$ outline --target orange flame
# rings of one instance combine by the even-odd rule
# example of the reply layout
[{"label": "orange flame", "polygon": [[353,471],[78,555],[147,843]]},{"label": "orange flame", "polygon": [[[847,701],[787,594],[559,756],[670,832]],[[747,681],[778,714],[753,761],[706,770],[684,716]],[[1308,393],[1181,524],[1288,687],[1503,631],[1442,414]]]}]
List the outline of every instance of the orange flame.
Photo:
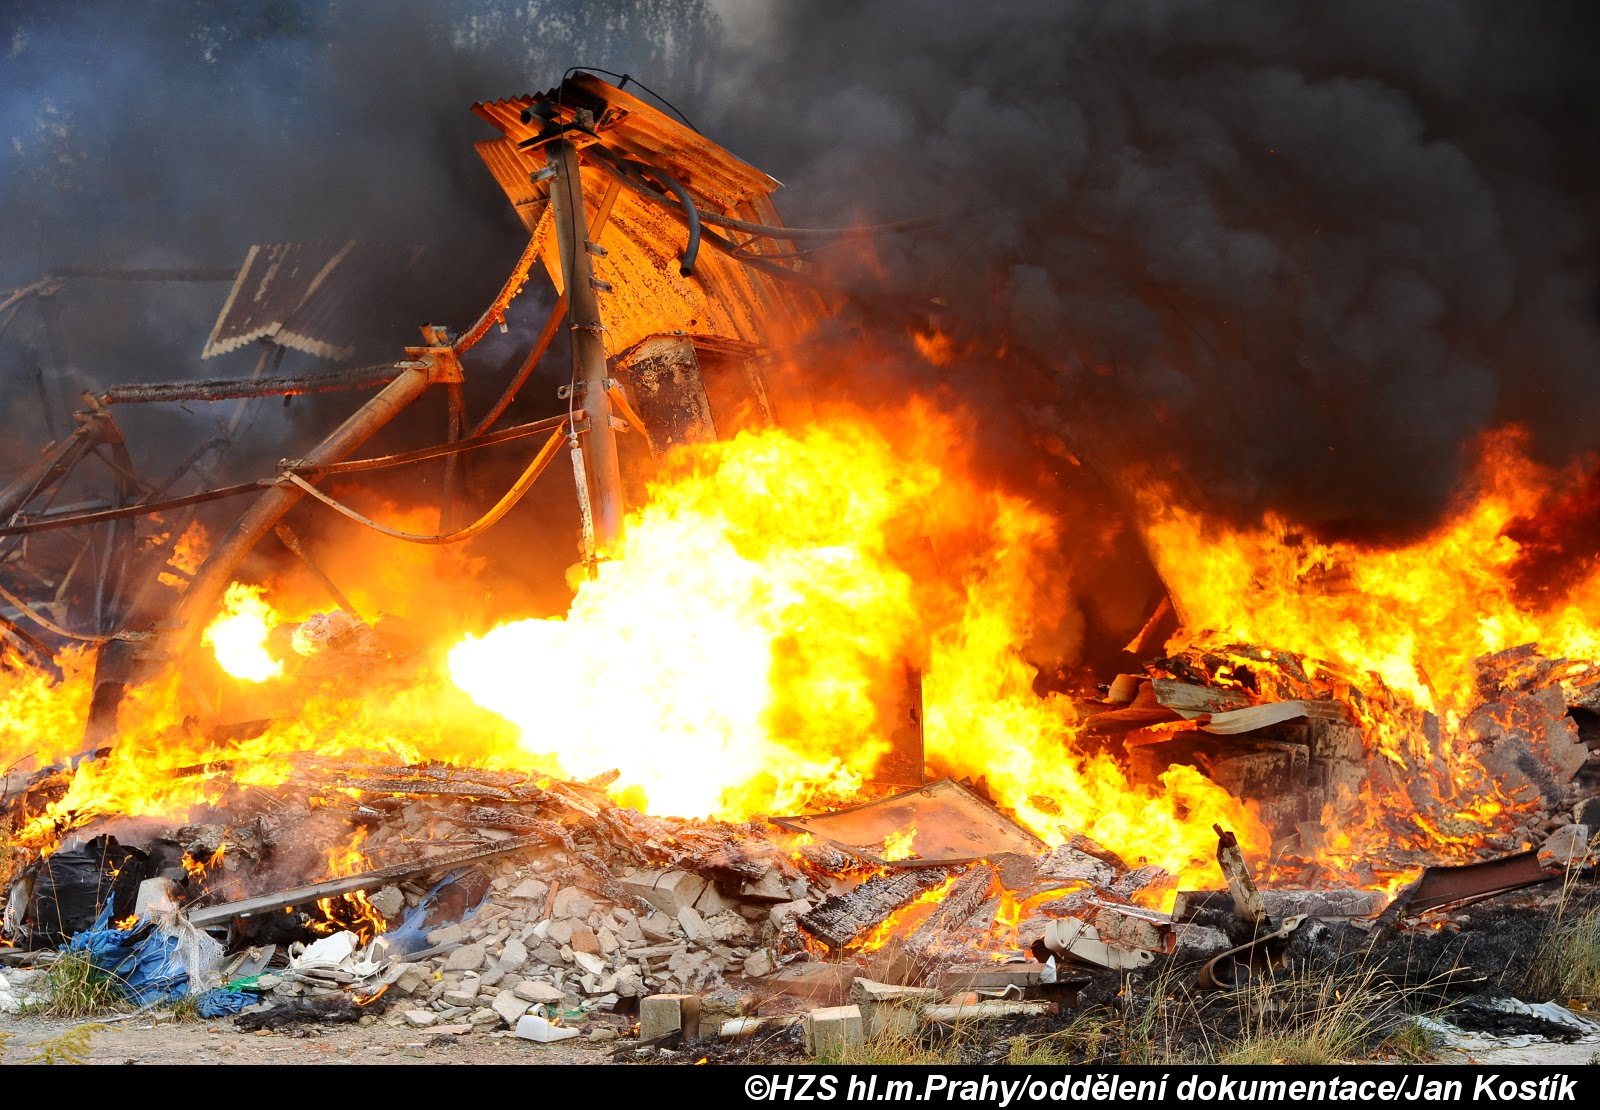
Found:
[{"label": "orange flame", "polygon": [[266,601],[263,588],[236,582],[229,585],[225,593],[221,612],[202,633],[201,643],[213,649],[218,663],[232,677],[260,684],[283,675],[284,665],[267,651],[266,641],[280,617]]},{"label": "orange flame", "polygon": [[678,450],[644,507],[629,517],[624,550],[580,586],[566,619],[515,621],[466,640],[449,654],[450,677],[476,701],[519,726],[524,747],[552,771],[581,779],[617,767],[620,797],[666,815],[739,817],[794,808],[809,798],[852,794],[886,752],[887,725],[908,659],[922,665],[928,761],[943,772],[984,779],[995,798],[1047,842],[1080,831],[1115,849],[1178,871],[1214,876],[1212,821],[1226,821],[1258,848],[1266,837],[1249,810],[1191,768],[1169,771],[1159,789],[1134,786],[1110,757],[1077,749],[1075,712],[1068,698],[1034,693],[1035,670],[1020,655],[1044,599],[1035,586],[1055,524],[1034,506],[972,477],[954,419],[915,403],[887,419],[838,410],[801,432],[771,429]]}]

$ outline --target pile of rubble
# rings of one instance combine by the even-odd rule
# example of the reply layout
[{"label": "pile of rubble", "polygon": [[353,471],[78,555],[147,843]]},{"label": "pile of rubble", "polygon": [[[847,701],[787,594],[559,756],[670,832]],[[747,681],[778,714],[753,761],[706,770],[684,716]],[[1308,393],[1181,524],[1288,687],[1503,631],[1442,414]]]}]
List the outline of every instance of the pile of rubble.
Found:
[{"label": "pile of rubble", "polygon": [[[139,1005],[165,1004],[187,995],[251,1028],[331,1021],[383,1022],[432,1034],[627,1041],[630,1049],[799,1027],[814,1048],[852,1044],[890,1022],[913,1026],[979,1019],[1029,1019],[1073,1006],[1090,976],[1133,973],[1173,957],[1194,963],[1197,989],[1226,992],[1279,965],[1313,922],[1378,937],[1421,915],[1436,930],[1464,905],[1590,871],[1600,859],[1591,843],[1600,808],[1585,780],[1600,673],[1518,650],[1482,662],[1484,706],[1462,730],[1529,818],[1503,834],[1491,859],[1455,867],[1428,867],[1394,898],[1350,880],[1313,882],[1321,808],[1386,766],[1363,755],[1364,736],[1380,727],[1438,728],[1380,690],[1289,656],[1241,648],[1176,656],[1117,680],[1087,714],[1085,736],[1115,748],[1129,766],[1191,762],[1245,796],[1265,798],[1272,827],[1300,839],[1299,884],[1283,871],[1297,849],[1280,846],[1273,862],[1246,859],[1228,829],[1215,829],[1225,890],[1186,891],[1162,868],[1123,859],[1080,834],[1051,849],[989,804],[979,784],[944,781],[823,814],[738,824],[653,817],[616,804],[605,791],[614,775],[580,783],[480,768],[299,755],[288,778],[272,787],[229,785],[197,825],[106,819],[60,831],[46,856],[37,817],[73,780],[71,767],[38,772],[8,788],[7,821],[35,837],[32,859],[14,847],[3,929],[17,948],[1,951],[0,1012],[27,1006],[56,947],[141,969]],[[226,763],[175,770],[227,778]],[[916,853],[897,851],[895,839],[914,827]],[[1397,872],[1413,849],[1397,842]]]}]

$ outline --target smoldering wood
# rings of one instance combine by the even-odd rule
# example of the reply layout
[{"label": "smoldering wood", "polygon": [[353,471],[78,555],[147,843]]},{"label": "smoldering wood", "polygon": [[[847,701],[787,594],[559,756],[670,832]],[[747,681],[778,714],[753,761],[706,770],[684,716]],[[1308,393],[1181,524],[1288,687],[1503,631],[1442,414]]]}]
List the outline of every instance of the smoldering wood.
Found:
[{"label": "smoldering wood", "polygon": [[796,918],[800,927],[833,949],[842,949],[871,930],[914,899],[939,887],[958,870],[937,867],[896,871],[872,877],[848,893],[828,898],[811,911]]},{"label": "smoldering wood", "polygon": [[986,903],[1001,891],[1001,879],[996,869],[986,864],[977,864],[958,879],[934,912],[906,938],[906,948],[909,955],[920,963],[927,963],[935,959],[943,952],[954,948],[977,927],[985,927],[993,922],[993,911],[989,913],[987,922],[981,920]]},{"label": "smoldering wood", "polygon": [[204,380],[133,384],[114,386],[98,396],[104,404],[135,404],[198,401],[217,401],[274,396],[288,396],[369,388],[389,384],[406,370],[424,368],[423,364],[413,361],[400,361],[344,370],[294,376]]},{"label": "smoldering wood", "polygon": [[1235,912],[1246,920],[1258,924],[1267,919],[1266,910],[1234,834],[1218,826],[1213,827],[1218,836],[1217,859],[1228,887]]},{"label": "smoldering wood", "polygon": [[[1390,898],[1381,891],[1337,888],[1322,890],[1269,889],[1258,891],[1267,915],[1275,920],[1300,915],[1316,918],[1362,918],[1375,917],[1389,904]],[[1204,910],[1233,910],[1232,892],[1224,891],[1179,891],[1172,912],[1173,921],[1181,923],[1189,921]]]},{"label": "smoldering wood", "polygon": [[1150,686],[1156,701],[1162,706],[1185,715],[1204,713],[1217,713],[1246,708],[1249,704],[1249,699],[1237,691],[1188,684],[1168,679],[1153,679]]},{"label": "smoldering wood", "polygon": [[513,800],[518,796],[512,792],[499,787],[467,782],[429,781],[416,779],[384,778],[352,778],[339,781],[341,786],[378,794],[398,794],[448,796]]}]

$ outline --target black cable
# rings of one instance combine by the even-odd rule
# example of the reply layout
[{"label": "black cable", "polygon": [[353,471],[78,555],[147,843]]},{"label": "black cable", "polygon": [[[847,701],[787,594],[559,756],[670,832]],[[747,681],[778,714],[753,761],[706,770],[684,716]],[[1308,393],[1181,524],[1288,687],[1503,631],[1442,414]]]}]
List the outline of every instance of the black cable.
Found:
[{"label": "black cable", "polygon": [[648,93],[680,118],[684,124],[697,134],[701,134],[700,130],[691,122],[685,114],[664,97],[637,79],[627,74],[620,74],[596,67],[579,65],[570,67],[564,72],[562,79],[563,83],[572,73],[581,71],[601,74],[617,78],[623,83],[617,86],[620,90],[629,80]]},{"label": "black cable", "polygon": [[688,235],[688,241],[680,260],[680,274],[684,277],[692,276],[695,262],[698,254],[702,232],[699,212],[688,190],[672,176],[650,165],[647,170],[677,197],[683,209]]},{"label": "black cable", "polygon": [[[742,253],[737,245],[714,232],[702,228],[702,241],[712,246],[724,254],[746,266],[819,291],[830,291],[831,287],[805,274],[766,260],[761,256]],[[607,158],[595,163],[622,182],[627,187],[644,197],[653,201],[673,217],[686,224],[688,217],[684,210],[669,197],[635,180]]]}]

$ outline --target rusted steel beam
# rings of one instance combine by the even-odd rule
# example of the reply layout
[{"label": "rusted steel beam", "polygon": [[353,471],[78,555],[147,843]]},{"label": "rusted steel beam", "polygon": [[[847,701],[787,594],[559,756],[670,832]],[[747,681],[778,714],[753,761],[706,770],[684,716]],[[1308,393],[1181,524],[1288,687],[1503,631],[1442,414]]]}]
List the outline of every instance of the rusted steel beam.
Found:
[{"label": "rusted steel beam", "polygon": [[[567,295],[563,292],[558,297],[532,347],[499,399],[473,430],[474,435],[482,434],[492,427],[514,400],[528,380],[545,354],[567,315],[568,307]],[[599,242],[621,188],[620,182],[613,180],[602,198],[597,212],[589,227],[590,242]]]},{"label": "rusted steel beam", "polygon": [[309,572],[343,611],[360,620],[362,616],[353,604],[311,556],[304,546],[299,536],[287,524],[279,523],[274,530],[277,537],[293,554],[297,556]]},{"label": "rusted steel beam", "polygon": [[[266,478],[162,500],[151,500],[123,507],[36,517],[23,523],[0,526],[0,538],[17,535],[98,524],[102,522],[153,514],[260,491],[275,486],[277,479]],[[418,462],[529,437],[561,427],[567,422],[567,416],[562,415],[507,428],[456,442],[390,455],[321,465],[303,460],[294,460],[285,466],[286,470],[299,473],[328,475],[368,471]]]},{"label": "rusted steel beam", "polygon": [[[198,640],[204,618],[208,616],[249,551],[305,496],[303,491],[285,482],[270,487],[218,542],[184,594],[175,613],[175,624],[166,643],[171,658],[182,658]],[[330,434],[304,461],[311,467],[340,461],[372,437],[429,387],[432,378],[425,369],[407,369]]]},{"label": "rusted steel beam", "polygon": [[568,305],[567,298],[563,292],[552,307],[538,337],[501,396],[473,429],[474,436],[487,432],[512,403],[545,354],[566,317]]},{"label": "rusted steel beam", "polygon": [[262,479],[168,499],[91,512],[80,512],[51,516],[42,516],[27,522],[0,527],[0,537],[19,535],[94,524],[151,514],[262,490],[273,487],[275,479]]},{"label": "rusted steel beam", "polygon": [[135,404],[192,401],[215,401],[272,396],[286,396],[359,389],[388,384],[408,370],[419,368],[420,363],[404,361],[319,374],[263,378],[222,379],[136,384],[114,386],[99,396],[105,404]]},{"label": "rusted steel beam", "polygon": [[429,460],[443,456],[528,437],[554,430],[568,423],[568,417],[564,414],[469,437],[448,443],[401,453],[346,461],[318,466],[303,460],[293,460],[284,464],[285,470],[297,473],[343,474],[380,469]]},{"label": "rusted steel beam", "polygon": [[589,424],[582,445],[594,524],[595,556],[602,558],[615,554],[622,541],[624,503],[621,471],[606,386],[608,375],[603,326],[589,251],[589,237],[577,151],[570,142],[562,138],[549,143],[546,159],[555,173],[549,188],[562,265],[563,286],[569,302],[575,385],[582,387],[582,407]]},{"label": "rusted steel beam", "polygon": [[[442,499],[439,518],[439,530],[446,533],[454,526],[456,507],[461,500],[462,462],[459,452],[451,452],[445,456],[442,480]],[[466,419],[462,385],[458,382],[447,383],[447,444],[453,444],[461,439]]]},{"label": "rusted steel beam", "polygon": [[1508,856],[1467,865],[1427,867],[1408,893],[1402,910],[1405,915],[1418,914],[1429,910],[1468,904],[1499,894],[1560,879],[1563,872],[1547,870],[1539,861],[1535,851],[1526,851]]},{"label": "rusted steel beam", "polygon": [[458,355],[468,350],[481,340],[493,324],[504,321],[505,311],[511,300],[517,296],[525,285],[530,269],[541,253],[538,240],[530,240],[500,292],[492,303],[472,326],[455,341],[454,348]]},{"label": "rusted steel beam", "polygon": [[45,448],[37,459],[0,492],[0,523],[10,523],[21,509],[38,494],[65,476],[83,456],[104,440],[114,429],[109,429],[105,420],[92,412],[77,416],[77,426],[71,434]]},{"label": "rusted steel beam", "polygon": [[250,917],[298,905],[308,905],[321,899],[366,890],[432,872],[444,871],[470,863],[491,859],[551,843],[551,838],[540,833],[495,842],[482,847],[438,855],[431,858],[404,863],[211,907],[190,911],[187,916],[190,923],[200,928],[223,924],[237,917]]}]

